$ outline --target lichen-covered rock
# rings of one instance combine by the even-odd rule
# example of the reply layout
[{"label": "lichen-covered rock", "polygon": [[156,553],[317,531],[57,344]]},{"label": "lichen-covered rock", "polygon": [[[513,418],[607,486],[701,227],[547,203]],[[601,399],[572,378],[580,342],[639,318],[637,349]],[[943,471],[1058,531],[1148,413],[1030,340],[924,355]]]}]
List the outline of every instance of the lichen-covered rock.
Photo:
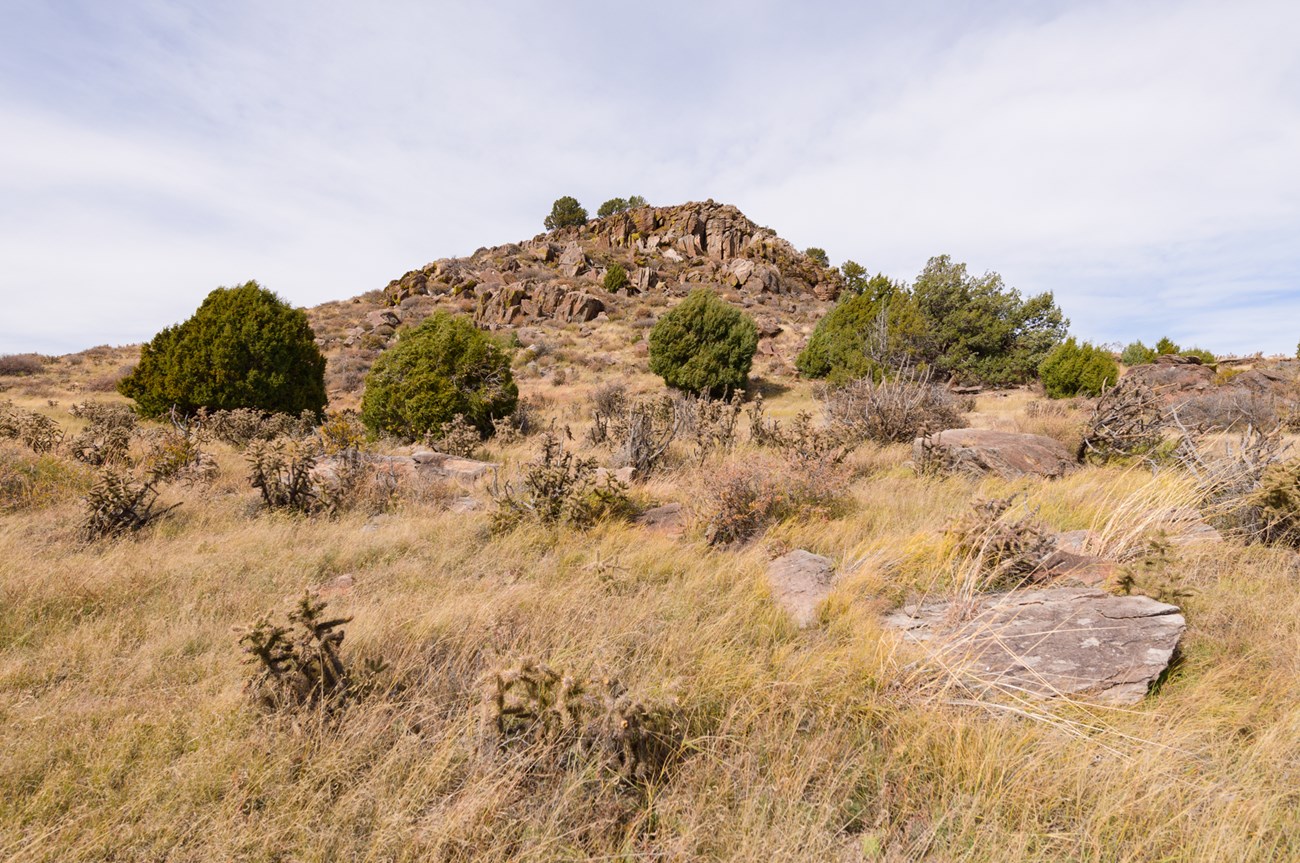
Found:
[{"label": "lichen-covered rock", "polygon": [[934,465],[946,470],[976,473],[993,473],[1008,479],[1029,475],[1056,479],[1079,467],[1078,457],[1059,441],[1045,436],[977,428],[948,429],[915,440],[913,453],[916,464]]},{"label": "lichen-covered rock", "polygon": [[1143,596],[1114,596],[1092,588],[1051,588],[980,597],[966,614],[958,615],[950,603],[940,602],[906,607],[884,618],[887,627],[901,632],[906,639],[923,645],[938,665],[973,689],[1000,690],[1015,695],[1080,697],[1111,704],[1134,704],[1141,700],[1172,660],[1186,625],[1178,608]]}]

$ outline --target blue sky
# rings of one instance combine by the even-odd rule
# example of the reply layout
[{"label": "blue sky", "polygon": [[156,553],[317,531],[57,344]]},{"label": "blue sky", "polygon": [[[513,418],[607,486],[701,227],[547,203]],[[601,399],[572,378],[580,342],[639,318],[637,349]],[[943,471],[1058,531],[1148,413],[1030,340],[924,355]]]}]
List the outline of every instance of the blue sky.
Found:
[{"label": "blue sky", "polygon": [[661,205],[708,198],[731,203],[800,246],[816,245],[899,278],[912,279],[931,255],[948,253],[977,272],[994,270],[1023,292],[1054,291],[1076,334],[1102,343],[1170,337],[1221,352],[1295,352],[1300,325],[1300,4],[1277,2],[976,3],[589,3],[75,2],[0,0],[0,351],[62,351],[139,341],[191,313],[210,289],[254,278],[301,306],[360,294],[433,259],[533,236],[555,197],[571,193],[593,210],[606,198],[638,193]]}]

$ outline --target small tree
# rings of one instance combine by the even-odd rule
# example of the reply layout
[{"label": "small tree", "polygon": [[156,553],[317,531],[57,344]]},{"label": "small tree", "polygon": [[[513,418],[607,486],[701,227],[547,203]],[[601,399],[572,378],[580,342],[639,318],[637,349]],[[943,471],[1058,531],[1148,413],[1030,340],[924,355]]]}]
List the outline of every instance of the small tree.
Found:
[{"label": "small tree", "polygon": [[1052,398],[1062,398],[1082,394],[1095,396],[1100,394],[1104,387],[1114,385],[1120,376],[1118,366],[1112,355],[1103,349],[1086,342],[1081,345],[1072,337],[1053,349],[1042,362],[1039,371],[1047,395]]},{"label": "small tree", "polygon": [[905,366],[915,359],[914,345],[920,331],[920,319],[906,292],[899,290],[883,276],[876,276],[865,284],[860,292],[847,295],[818,323],[807,345],[796,359],[796,367],[805,377],[830,379],[835,383],[865,377],[880,379],[889,368]]},{"label": "small tree", "polygon": [[629,207],[627,199],[619,198],[612,198],[601,204],[596,215],[601,218],[620,213],[626,212]]},{"label": "small tree", "polygon": [[824,249],[817,247],[810,247],[803,252],[807,257],[811,259],[821,267],[826,268],[830,268],[830,262],[827,253]]},{"label": "small tree", "polygon": [[319,415],[327,402],[324,383],[325,362],[304,312],[294,308],[252,280],[239,287],[213,290],[190,319],[161,331],[141,349],[141,359],[134,371],[118,384],[118,391],[135,401],[140,414],[159,417],[174,407],[187,415],[203,407],[210,410],[254,409],[269,412],[299,413],[305,410]]},{"label": "small tree", "polygon": [[632,195],[627,200],[628,209],[635,209],[648,206],[647,198],[639,195]]},{"label": "small tree", "polygon": [[518,391],[510,372],[510,352],[489,335],[476,329],[467,319],[440,311],[427,318],[419,327],[401,333],[397,343],[378,358],[367,377],[360,416],[370,430],[412,440],[430,431],[437,431],[460,414],[485,437],[493,432],[493,419],[511,414],[518,400]]},{"label": "small tree", "polygon": [[714,396],[725,395],[746,385],[758,339],[757,327],[751,318],[705,289],[696,289],[679,305],[659,319],[648,335],[650,370],[661,376],[670,387],[694,393],[706,392]]},{"label": "small tree", "polygon": [[1162,337],[1156,344],[1155,349],[1156,355],[1171,355],[1180,353],[1180,349],[1177,344],[1167,337]]},{"label": "small tree", "polygon": [[545,229],[554,230],[566,227],[585,225],[588,220],[588,213],[575,198],[567,195],[554,201],[551,213],[544,220]]},{"label": "small tree", "polygon": [[1120,356],[1120,361],[1125,365],[1130,367],[1139,365],[1152,363],[1157,355],[1154,350],[1146,346],[1140,341],[1134,341],[1125,347]]},{"label": "small tree", "polygon": [[629,279],[625,268],[620,264],[616,262],[610,265],[606,271],[603,281],[603,285],[606,290],[612,293],[616,292],[624,288],[628,285]]}]

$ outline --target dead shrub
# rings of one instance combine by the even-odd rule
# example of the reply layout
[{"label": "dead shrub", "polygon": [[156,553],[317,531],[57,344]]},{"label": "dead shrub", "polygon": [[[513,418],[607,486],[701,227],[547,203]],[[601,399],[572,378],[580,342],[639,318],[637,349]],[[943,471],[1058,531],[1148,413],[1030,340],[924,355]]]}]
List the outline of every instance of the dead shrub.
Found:
[{"label": "dead shrub", "polygon": [[1046,529],[1028,513],[1018,518],[1007,517],[1018,497],[1011,497],[976,501],[969,510],[949,525],[945,532],[955,540],[957,550],[977,567],[979,574],[978,588],[984,590],[1007,590],[1032,582],[1042,574],[1042,564],[1058,549],[1055,535]]},{"label": "dead shrub", "polygon": [[602,387],[593,394],[592,414],[593,424],[587,435],[588,442],[594,445],[608,444],[613,453],[614,464],[619,467],[631,467],[638,477],[646,477],[660,466],[687,420],[686,414],[671,395],[632,401],[609,387]]},{"label": "dead shrub", "polygon": [[760,447],[773,448],[779,451],[787,461],[804,467],[828,463],[834,465],[841,464],[857,444],[853,441],[846,441],[837,429],[820,427],[814,424],[812,413],[800,412],[787,427],[777,420],[766,419],[763,401],[760,395],[751,405],[748,411],[751,442]]},{"label": "dead shrub", "polygon": [[1135,378],[1125,376],[1113,387],[1104,391],[1098,399],[1084,429],[1082,443],[1082,455],[1094,463],[1151,455],[1163,444],[1170,417],[1160,397],[1150,386]]},{"label": "dead shrub", "polygon": [[929,372],[901,371],[894,378],[875,382],[868,376],[828,390],[824,397],[824,408],[828,422],[845,440],[869,440],[879,443],[892,443],[910,441],[927,434],[958,427],[962,424],[962,413],[951,394],[943,387],[932,382]]},{"label": "dead shrub", "polygon": [[[1175,453],[1176,462],[1190,473],[1196,482],[1202,508],[1211,524],[1225,532],[1236,534],[1248,541],[1266,541],[1272,536],[1288,536],[1291,528],[1286,513],[1290,494],[1286,487],[1287,475],[1283,467],[1289,446],[1282,441],[1281,427],[1264,430],[1249,426],[1238,438],[1215,445],[1202,434],[1184,430]],[[1265,488],[1265,476],[1270,476],[1269,488]]]},{"label": "dead shrub", "polygon": [[29,376],[41,373],[44,369],[45,360],[41,355],[34,353],[0,355],[0,377],[11,376]]},{"label": "dead shrub", "polygon": [[327,618],[324,613],[326,603],[307,591],[287,615],[287,625],[274,624],[269,613],[247,627],[238,628],[240,646],[247,657],[244,662],[255,666],[255,674],[245,687],[257,705],[268,710],[292,710],[314,708],[329,712],[340,710],[350,701],[376,691],[379,677],[388,668],[381,658],[368,658],[362,662],[359,672],[355,673],[344,663],[339,650],[345,635],[342,626],[351,621],[350,617]]},{"label": "dead shrub", "polygon": [[747,541],[758,533],[769,523],[796,516],[806,518],[831,516],[842,504],[847,482],[844,472],[832,461],[799,462],[771,456],[757,456],[738,463],[730,463],[707,475],[702,497],[706,515],[705,540],[710,545],[725,545]]}]

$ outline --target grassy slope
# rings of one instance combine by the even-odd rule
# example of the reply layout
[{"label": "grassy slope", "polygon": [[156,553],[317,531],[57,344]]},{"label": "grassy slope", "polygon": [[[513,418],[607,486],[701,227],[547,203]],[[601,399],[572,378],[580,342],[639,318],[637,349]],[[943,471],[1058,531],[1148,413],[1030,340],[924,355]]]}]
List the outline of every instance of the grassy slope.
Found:
[{"label": "grassy slope", "polygon": [[[1299,605],[1292,552],[1229,545],[1186,548],[1174,570],[1189,623],[1184,658],[1160,692],[1132,710],[1061,704],[998,709],[954,706],[947,680],[878,628],[878,613],[906,597],[952,589],[941,528],[976,496],[1022,490],[1052,527],[1096,527],[1112,551],[1135,543],[1147,513],[1186,494],[1178,477],[1093,467],[1055,484],[915,478],[904,466],[906,447],[866,448],[852,457],[851,505],[838,517],[781,523],[744,548],[711,552],[693,531],[679,541],[629,525],[607,525],[585,534],[528,528],[493,537],[484,512],[457,514],[419,503],[378,519],[309,520],[248,514],[240,456],[218,447],[222,471],[212,489],[184,492],[184,506],[137,540],[87,547],[75,543],[76,479],[43,506],[0,516],[0,858],[14,860],[637,860],[1276,860],[1300,857]],[[579,673],[613,673],[638,693],[677,696],[691,720],[687,755],[668,781],[648,791],[626,789],[587,762],[561,763],[541,752],[486,756],[476,744],[477,679],[525,653]],[[352,616],[344,653],[385,655],[404,691],[351,709],[338,727],[267,720],[247,703],[233,628],[342,573],[356,581],[330,608]],[[788,546],[836,557],[843,575],[816,628],[797,632],[771,603],[761,576],[768,556]],[[586,371],[578,388],[529,379],[524,390],[549,394],[550,414],[582,431],[577,392],[597,379]],[[703,473],[683,467],[640,490],[645,499],[697,502]],[[983,396],[975,420],[985,425],[1031,427],[1020,397]],[[768,400],[785,417],[813,402],[798,385]],[[23,402],[72,398],[53,380]],[[518,462],[532,446],[524,443],[496,455]]]}]

